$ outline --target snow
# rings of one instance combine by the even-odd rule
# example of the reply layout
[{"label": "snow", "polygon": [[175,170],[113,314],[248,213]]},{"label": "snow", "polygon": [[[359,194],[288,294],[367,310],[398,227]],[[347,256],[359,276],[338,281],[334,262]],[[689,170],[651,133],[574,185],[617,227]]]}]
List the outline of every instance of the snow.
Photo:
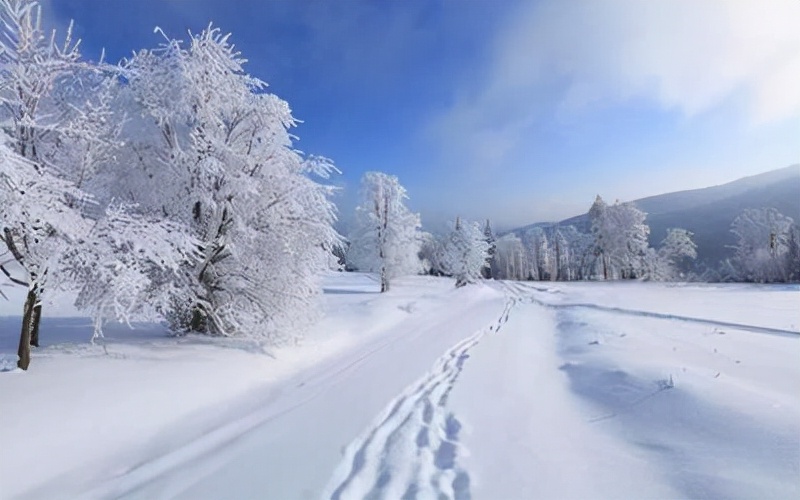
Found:
[{"label": "snow", "polygon": [[467,453],[462,466],[471,472],[473,497],[478,498],[653,498],[677,497],[676,493],[659,481],[658,470],[639,458],[633,450],[608,436],[596,431],[577,401],[570,395],[568,375],[560,369],[563,362],[557,354],[554,319],[544,309],[525,307],[511,313],[508,324],[498,334],[490,336],[476,348],[460,387],[453,391],[453,412],[463,418],[469,429],[462,440]]},{"label": "snow", "polygon": [[[160,498],[577,498],[662,497],[798,498],[800,487],[800,287],[748,285],[669,285],[650,283],[540,283],[489,282],[455,289],[452,280],[426,277],[398,278],[389,293],[379,294],[376,277],[357,273],[332,273],[325,279],[325,317],[299,343],[266,350],[253,342],[167,337],[161,325],[110,326],[104,345],[89,345],[92,321],[75,316],[64,297],[44,306],[41,349],[35,349],[30,370],[0,372],[0,493],[1,497]],[[0,301],[0,370],[12,369],[22,296],[15,290],[9,302]]]},{"label": "snow", "polygon": [[733,284],[667,283],[624,281],[620,282],[568,282],[538,283],[530,288],[538,292],[537,296],[542,302],[553,305],[563,304],[568,305],[587,304],[591,307],[610,308],[621,314],[628,310],[635,316],[648,313],[692,320],[706,320],[710,325],[714,322],[788,331],[800,334],[800,285],[792,284],[759,285],[747,284]]},{"label": "snow", "polygon": [[[715,327],[705,323],[626,314],[586,308],[561,308],[548,315],[546,309],[522,306],[507,326],[518,335],[509,335],[502,342],[484,343],[474,352],[474,359],[505,368],[509,375],[493,384],[492,390],[519,390],[510,401],[520,401],[521,413],[501,412],[499,421],[471,408],[469,403],[482,400],[470,391],[454,392],[454,410],[466,402],[465,414],[476,413],[474,440],[464,440],[471,455],[464,460],[468,469],[471,457],[482,457],[474,467],[477,498],[552,497],[636,497],[783,498],[796,496],[800,488],[800,371],[797,367],[800,337]],[[720,307],[712,311],[708,304],[723,303],[725,298],[749,299],[751,311],[761,297],[775,300],[773,315],[783,303],[782,316],[796,319],[797,290],[768,291],[762,287],[704,288],[708,310],[700,318],[722,316]],[[608,306],[628,294],[630,304],[649,304],[648,311],[659,309],[657,300],[673,295],[673,289],[662,286],[631,287],[626,284],[599,284],[595,287],[581,286],[576,298]],[[524,463],[518,482],[504,481],[507,490],[480,489],[482,464],[504,463],[485,456],[502,450],[505,463]],[[662,308],[685,317],[693,300],[675,301]],[[507,445],[497,446],[497,437],[487,430],[499,428],[515,430]],[[530,285],[510,285],[526,300],[531,300]],[[563,466],[581,467],[585,473],[563,474]],[[544,293],[568,296],[574,287],[567,287]],[[513,368],[507,364],[522,352],[528,354]],[[482,477],[493,478],[500,472],[488,469]],[[545,473],[530,474],[531,465]],[[531,443],[537,447],[526,461]],[[495,349],[484,357],[480,349]],[[464,389],[472,385],[465,375]],[[513,329],[514,320],[524,324]],[[487,372],[476,369],[472,376]]]}]

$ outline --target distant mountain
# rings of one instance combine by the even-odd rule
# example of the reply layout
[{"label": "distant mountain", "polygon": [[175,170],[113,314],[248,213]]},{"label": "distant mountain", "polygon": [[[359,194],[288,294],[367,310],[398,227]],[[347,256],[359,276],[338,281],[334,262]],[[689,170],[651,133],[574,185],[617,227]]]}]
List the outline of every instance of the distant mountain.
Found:
[{"label": "distant mountain", "polygon": [[[684,228],[694,233],[694,240],[698,247],[698,263],[714,267],[722,260],[732,255],[731,245],[735,244],[734,236],[730,231],[730,224],[746,208],[772,207],[800,223],[800,164],[794,164],[787,167],[744,178],[725,184],[707,188],[675,192],[634,200],[636,206],[648,214],[647,221],[651,229],[650,238],[651,246],[657,247],[665,236],[668,228]],[[584,214],[561,221],[558,225],[573,225],[581,231],[589,231],[588,215]],[[551,226],[555,224],[536,223],[512,231],[519,234],[534,227]],[[592,200],[587,200],[588,207]]]}]

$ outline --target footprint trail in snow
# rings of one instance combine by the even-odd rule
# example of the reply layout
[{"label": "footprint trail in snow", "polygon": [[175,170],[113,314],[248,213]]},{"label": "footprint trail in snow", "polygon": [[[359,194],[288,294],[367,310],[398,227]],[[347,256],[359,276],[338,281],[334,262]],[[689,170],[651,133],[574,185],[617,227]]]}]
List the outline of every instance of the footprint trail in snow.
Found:
[{"label": "footprint trail in snow", "polygon": [[435,362],[431,371],[400,394],[368,430],[347,447],[344,458],[336,470],[323,498],[334,500],[393,498],[407,500],[427,498],[466,500],[471,498],[469,473],[458,465],[458,454],[464,451],[458,440],[462,425],[454,414],[447,408],[448,398],[469,356],[469,352],[487,333],[498,332],[508,320],[509,313],[516,303],[516,298],[511,298],[496,323],[475,333],[454,346]]}]

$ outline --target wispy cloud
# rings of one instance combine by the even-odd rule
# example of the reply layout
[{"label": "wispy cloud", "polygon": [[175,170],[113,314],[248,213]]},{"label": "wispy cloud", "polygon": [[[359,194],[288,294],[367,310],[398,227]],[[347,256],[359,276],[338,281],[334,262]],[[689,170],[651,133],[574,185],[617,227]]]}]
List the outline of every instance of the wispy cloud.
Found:
[{"label": "wispy cloud", "polygon": [[[480,68],[459,82],[452,103],[431,115],[422,134],[438,153],[435,186],[447,185],[454,211],[486,214],[509,223],[563,217],[579,213],[596,193],[626,199],[723,182],[796,161],[796,131],[800,121],[800,8],[798,0],[659,0],[546,0],[520,2],[490,43],[489,56],[478,63]],[[435,187],[422,194],[431,206],[438,200]]]},{"label": "wispy cloud", "polygon": [[435,120],[432,129],[447,149],[466,152],[472,163],[492,165],[508,159],[539,115],[546,113],[574,115],[590,105],[607,105],[642,98],[666,110],[693,117],[723,105],[734,96],[746,99],[747,119],[752,126],[800,116],[800,6],[797,0],[772,0],[761,2],[721,0],[674,0],[653,2],[637,0],[577,0],[536,2],[523,5],[496,42],[494,58],[481,85],[471,87],[456,104]]}]

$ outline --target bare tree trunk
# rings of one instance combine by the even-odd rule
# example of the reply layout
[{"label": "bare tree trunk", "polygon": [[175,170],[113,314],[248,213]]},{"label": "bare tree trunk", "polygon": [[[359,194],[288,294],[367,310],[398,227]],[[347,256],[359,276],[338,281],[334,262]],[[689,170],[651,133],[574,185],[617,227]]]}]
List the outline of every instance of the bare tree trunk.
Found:
[{"label": "bare tree trunk", "polygon": [[31,326],[30,345],[32,346],[39,347],[39,329],[41,317],[41,308],[42,310],[41,302],[33,307],[31,322]]},{"label": "bare tree trunk", "polygon": [[191,321],[189,327],[190,332],[201,333],[208,333],[207,328],[207,324],[205,316],[199,307],[195,305],[192,311],[192,316]]},{"label": "bare tree trunk", "polygon": [[556,268],[554,280],[557,281],[561,281],[563,278],[561,268],[561,254],[559,241],[557,236],[555,241],[556,259]]},{"label": "bare tree trunk", "polygon": [[18,367],[23,370],[27,370],[30,363],[31,349],[31,341],[32,323],[34,315],[34,310],[37,299],[35,290],[29,290],[24,306],[20,339],[18,350]]},{"label": "bare tree trunk", "polygon": [[386,292],[389,290],[389,281],[386,274],[385,266],[381,266],[381,293]]},{"label": "bare tree trunk", "polygon": [[389,201],[388,197],[384,192],[383,197],[383,213],[381,214],[381,227],[379,230],[379,257],[381,261],[381,293],[388,291],[389,287],[389,282],[386,270],[386,257],[385,250],[388,227],[388,215],[389,211],[388,209]]}]

